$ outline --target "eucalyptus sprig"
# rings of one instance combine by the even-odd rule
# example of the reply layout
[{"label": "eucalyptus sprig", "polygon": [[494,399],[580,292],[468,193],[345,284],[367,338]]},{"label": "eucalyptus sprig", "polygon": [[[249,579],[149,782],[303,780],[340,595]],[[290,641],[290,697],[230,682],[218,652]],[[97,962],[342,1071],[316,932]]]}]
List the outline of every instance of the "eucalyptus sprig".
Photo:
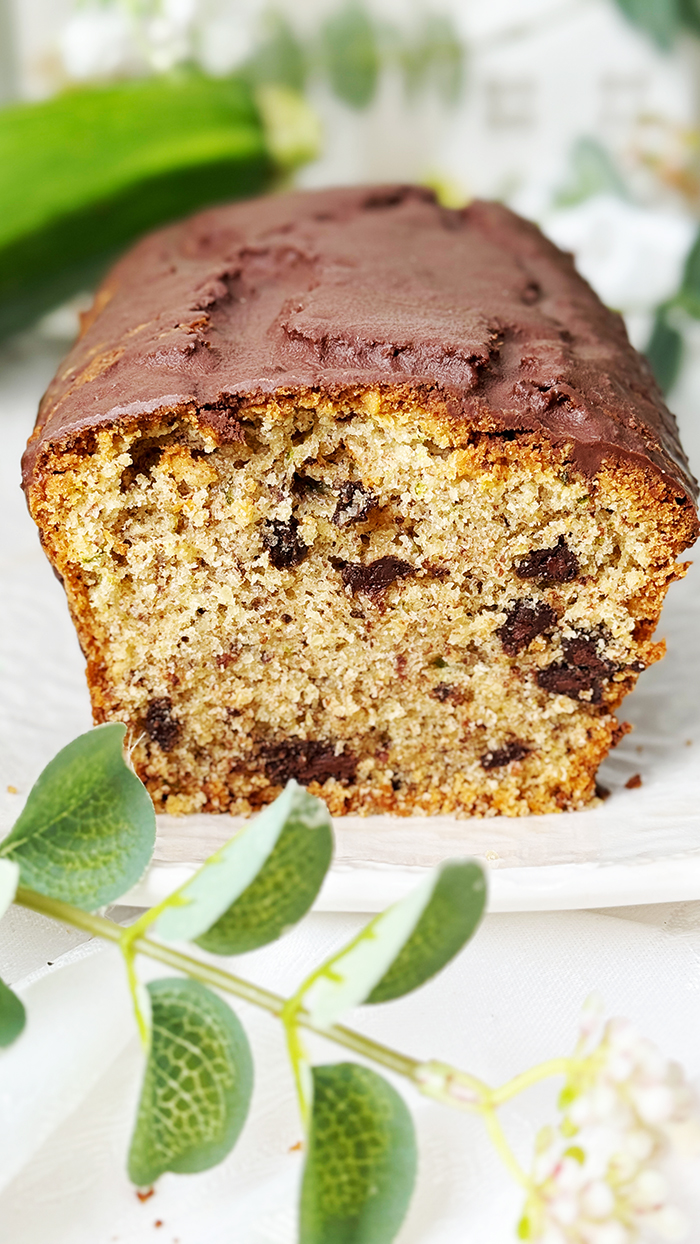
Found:
[{"label": "eucalyptus sprig", "polygon": [[[277,940],[307,913],[319,891],[333,856],[332,822],[324,804],[291,780],[280,796],[201,866],[194,876],[126,928],[94,910],[118,899],[141,877],[155,843],[155,817],[149,797],[123,755],[124,726],[113,724],[96,728],[64,748],[42,773],[12,831],[0,845],[0,917],[12,901],[118,945],[124,959],[146,1063],[128,1159],[128,1175],[137,1186],[149,1186],[166,1171],[188,1174],[214,1167],[232,1150],[243,1128],[253,1089],[253,1060],[244,1027],[220,993],[245,999],[282,1021],[306,1137],[298,1220],[300,1244],[390,1244],[400,1227],[412,1196],[418,1162],[412,1115],[398,1091],[377,1071],[352,1061],[314,1066],[304,1045],[304,1031],[312,1031],[412,1083],[417,1090],[447,1106],[480,1114],[501,1157],[526,1194],[518,1238],[591,1244],[611,1240],[610,1225],[623,1223],[630,1243],[644,1226],[678,1231],[678,1215],[656,1188],[653,1215],[641,1192],[657,1174],[649,1167],[677,1137],[700,1137],[697,1108],[682,1076],[626,1026],[610,1024],[594,1038],[595,1024],[588,1013],[574,1056],[541,1064],[498,1088],[439,1060],[419,1061],[339,1023],[348,1008],[399,999],[428,981],[456,955],[475,933],[486,906],[486,880],[478,862],[447,860],[405,898],[372,919],[346,946],[311,971],[292,996],[286,999],[170,943],[192,943],[215,955],[241,954]],[[509,1147],[497,1116],[498,1107],[531,1085],[554,1074],[565,1079],[559,1128],[543,1130],[531,1172],[523,1170]],[[0,1045],[10,1045],[25,1025],[24,1005],[8,986],[0,982]],[[138,956],[148,956],[180,974],[140,984]],[[607,1086],[605,1144],[595,1117],[601,1085]],[[562,1204],[570,1219],[561,1225]]]}]

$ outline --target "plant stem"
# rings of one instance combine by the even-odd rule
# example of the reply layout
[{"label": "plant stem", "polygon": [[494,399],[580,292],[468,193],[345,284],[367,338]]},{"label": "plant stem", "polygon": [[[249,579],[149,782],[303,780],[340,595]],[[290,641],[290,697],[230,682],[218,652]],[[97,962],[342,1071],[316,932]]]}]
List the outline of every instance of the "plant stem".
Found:
[{"label": "plant stem", "polygon": [[497,1107],[528,1088],[544,1079],[559,1075],[568,1075],[572,1068],[572,1058],[558,1058],[542,1063],[515,1077],[500,1087],[489,1091],[488,1101],[490,1105]]},{"label": "plant stem", "polygon": [[126,969],[127,979],[132,999],[132,1003],[140,1038],[144,1049],[148,1049],[150,1041],[149,1025],[141,1007],[139,996],[139,984],[135,967],[135,954],[132,945],[122,945],[122,951]]},{"label": "plant stem", "polygon": [[[131,944],[133,950],[224,992],[232,994],[280,1018],[287,999],[213,965],[199,960],[145,937],[137,937]],[[420,1064],[418,1060],[402,1054],[342,1025],[337,1024],[324,1028],[315,1025],[302,1009],[296,1013],[296,1023],[401,1075],[418,1084],[415,1073]],[[112,921],[21,886],[15,896],[15,903],[119,945],[124,930]]]},{"label": "plant stem", "polygon": [[493,1144],[512,1177],[523,1187],[530,1190],[531,1186],[531,1181],[520,1166],[510,1147],[494,1109],[486,1108],[481,1113]]},{"label": "plant stem", "polygon": [[311,1116],[311,1103],[309,1093],[308,1077],[309,1066],[308,1057],[298,1030],[298,1007],[287,1004],[283,1009],[281,1019],[284,1030],[288,1054],[292,1068],[299,1109],[305,1132],[308,1135]]},{"label": "plant stem", "polygon": [[[571,1072],[572,1059],[553,1059],[515,1077],[498,1089],[492,1089],[482,1081],[446,1064],[435,1062],[425,1063],[394,1050],[343,1025],[334,1024],[324,1028],[316,1025],[300,1004],[297,995],[287,999],[214,965],[189,956],[138,933],[139,927],[146,927],[146,920],[126,930],[112,921],[20,886],[15,895],[15,903],[121,946],[133,977],[133,956],[142,954],[219,990],[233,995],[267,1011],[281,1020],[284,1025],[303,1117],[308,1115],[303,1082],[304,1053],[296,1031],[297,1025],[312,1031],[410,1080],[419,1091],[453,1108],[478,1113],[482,1116],[496,1149],[512,1175],[523,1187],[530,1188],[530,1182],[511,1151],[496,1114],[497,1107],[543,1078]],[[131,983],[139,1018],[134,979]]]}]

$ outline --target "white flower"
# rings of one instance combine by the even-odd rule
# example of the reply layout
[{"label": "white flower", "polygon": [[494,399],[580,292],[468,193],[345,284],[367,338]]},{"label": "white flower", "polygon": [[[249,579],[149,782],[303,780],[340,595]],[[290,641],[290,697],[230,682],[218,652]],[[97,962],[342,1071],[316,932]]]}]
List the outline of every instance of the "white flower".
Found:
[{"label": "white flower", "polygon": [[83,7],[70,17],[61,34],[59,42],[61,54],[66,71],[71,78],[81,80],[113,75],[124,72],[128,67],[133,54],[130,24],[126,13],[116,6],[101,7]]},{"label": "white flower", "polygon": [[578,1046],[570,1065],[570,1075],[561,1096],[562,1117],[558,1129],[546,1128],[538,1139],[532,1173],[532,1187],[519,1230],[521,1238],[551,1244],[632,1244],[639,1239],[684,1240],[687,1226],[682,1214],[668,1202],[668,1186],[660,1166],[671,1149],[700,1150],[700,1116],[695,1098],[679,1066],[665,1059],[653,1044],[640,1036],[627,1020],[610,1020],[603,1029],[596,1007],[589,1005],[584,1009]]},{"label": "white flower", "polygon": [[65,68],[70,77],[81,80],[127,73],[146,65],[158,72],[166,71],[192,57],[199,0],[151,0],[142,11],[123,0],[112,0],[104,5],[93,1],[73,14],[62,32],[60,46]]},{"label": "white flower", "polygon": [[579,270],[608,305],[627,312],[650,309],[673,294],[678,287],[684,261],[694,236],[696,224],[690,215],[670,209],[649,208],[630,203],[607,193],[593,196],[582,203],[550,212],[542,223],[544,231],[558,246],[574,252]]},{"label": "white flower", "polygon": [[144,23],[144,32],[149,62],[155,70],[163,72],[188,59],[192,54],[192,36],[197,7],[197,0],[162,0],[155,15]]},{"label": "white flower", "polygon": [[243,17],[230,14],[225,14],[203,23],[199,32],[198,51],[199,60],[204,70],[215,76],[226,74],[245,61],[252,54],[254,43],[250,25]]}]

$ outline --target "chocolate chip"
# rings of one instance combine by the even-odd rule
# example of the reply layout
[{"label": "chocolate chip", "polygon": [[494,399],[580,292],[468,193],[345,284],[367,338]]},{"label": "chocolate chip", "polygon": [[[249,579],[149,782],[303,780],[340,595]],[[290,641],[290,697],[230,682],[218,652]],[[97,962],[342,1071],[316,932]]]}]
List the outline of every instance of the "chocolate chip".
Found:
[{"label": "chocolate chip", "polygon": [[270,781],[277,785],[283,785],[292,777],[303,785],[315,781],[322,783],[331,778],[345,783],[354,781],[358,759],[350,753],[335,755],[334,744],[315,740],[288,739],[284,741],[267,745],[262,748],[260,754]]},{"label": "chocolate chip", "polygon": [[292,483],[293,490],[300,495],[304,495],[308,493],[324,493],[326,490],[326,485],[321,481],[315,479],[314,477],[302,475],[301,473],[295,472],[293,476]]},{"label": "chocolate chip", "polygon": [[454,689],[452,685],[442,683],[444,684],[439,684],[432,689],[431,694],[434,698],[443,703],[450,699],[450,697]]},{"label": "chocolate chip", "polygon": [[372,597],[378,596],[397,580],[412,576],[415,572],[415,568],[402,559],[388,555],[380,558],[366,565],[359,563],[347,563],[341,570],[342,579],[346,586],[349,586],[353,594],[362,593]]},{"label": "chocolate chip", "polygon": [[579,574],[579,563],[577,557],[569,548],[564,537],[560,536],[555,547],[531,551],[515,568],[516,575],[521,579],[532,580],[544,583],[561,583],[574,581]]},{"label": "chocolate chip", "polygon": [[120,486],[121,492],[130,489],[139,475],[148,476],[154,466],[158,464],[162,456],[163,446],[148,439],[143,439],[132,444],[129,449],[131,464],[124,469],[121,476]]},{"label": "chocolate chip", "polygon": [[487,771],[504,767],[512,762],[521,760],[528,755],[531,749],[519,740],[513,740],[500,749],[489,750],[481,756],[480,763],[483,769]]},{"label": "chocolate chip", "polygon": [[512,609],[507,613],[505,623],[495,631],[501,640],[504,651],[510,656],[515,656],[522,650],[537,636],[553,629],[557,623],[557,616],[554,610],[544,602],[526,602],[521,600],[516,602]]},{"label": "chocolate chip", "polygon": [[215,409],[211,408],[206,410],[206,422],[216,432],[220,445],[246,444],[245,432],[242,423],[230,409]]},{"label": "chocolate chip", "polygon": [[378,499],[364,487],[360,481],[348,481],[341,486],[335,511],[332,517],[333,523],[341,528],[356,522],[363,521],[378,503]]},{"label": "chocolate chip", "polygon": [[597,676],[606,677],[615,671],[616,665],[599,654],[599,641],[594,637],[580,635],[564,640],[562,646],[565,657],[570,664],[590,670]]},{"label": "chocolate chip", "polygon": [[237,661],[242,649],[240,645],[236,644],[232,644],[228,650],[216,657],[217,666],[222,669],[226,669],[231,664]]},{"label": "chocolate chip", "polygon": [[565,661],[548,666],[538,672],[536,682],[541,688],[553,694],[561,694],[573,699],[580,699],[583,692],[591,692],[590,703],[597,704],[601,703],[604,685],[617,668],[616,664],[599,655],[598,650],[598,642],[595,638],[580,636],[562,641]]},{"label": "chocolate chip", "polygon": [[437,700],[442,703],[450,701],[456,705],[464,703],[464,693],[458,686],[446,683],[440,683],[435,686],[430,693]]},{"label": "chocolate chip", "polygon": [[147,708],[145,720],[145,729],[152,740],[159,745],[162,751],[169,752],[177,742],[181,729],[180,724],[172,715],[173,706],[170,697],[162,697],[150,701]]},{"label": "chocolate chip", "polygon": [[275,519],[267,522],[263,535],[263,543],[268,552],[271,563],[275,568],[280,569],[290,568],[300,563],[307,555],[308,549],[298,535],[299,522],[293,515],[287,522]]},{"label": "chocolate chip", "polygon": [[539,687],[553,694],[561,694],[573,699],[579,699],[582,692],[593,690],[592,702],[600,702],[600,694],[595,695],[599,690],[595,683],[591,685],[591,680],[585,671],[570,668],[562,663],[549,666],[538,672],[536,681]]}]

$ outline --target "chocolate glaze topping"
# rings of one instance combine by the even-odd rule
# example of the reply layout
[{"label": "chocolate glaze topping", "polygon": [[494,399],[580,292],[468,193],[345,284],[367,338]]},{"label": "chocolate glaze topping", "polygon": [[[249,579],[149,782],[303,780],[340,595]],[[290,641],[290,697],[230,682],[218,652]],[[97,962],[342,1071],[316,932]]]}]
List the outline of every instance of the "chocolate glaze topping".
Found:
[{"label": "chocolate glaze topping", "polygon": [[275,196],[213,209],[146,237],[110,272],[85,320],[84,332],[47,392],[24,463],[26,485],[46,449],[79,443],[87,432],[176,407],[196,407],[221,438],[230,422],[232,440],[240,434],[238,421],[246,405],[272,393],[317,388],[332,393],[355,388],[402,385],[448,422],[489,432],[531,431],[568,446],[578,467],[591,475],[606,461],[627,460],[652,469],[688,499],[697,493],[674,423],[643,359],[629,345],[621,318],[604,307],[574,269],[571,258],[557,250],[534,227],[498,204],[475,202],[461,211],[441,208],[427,189],[400,187],[343,188]]}]

